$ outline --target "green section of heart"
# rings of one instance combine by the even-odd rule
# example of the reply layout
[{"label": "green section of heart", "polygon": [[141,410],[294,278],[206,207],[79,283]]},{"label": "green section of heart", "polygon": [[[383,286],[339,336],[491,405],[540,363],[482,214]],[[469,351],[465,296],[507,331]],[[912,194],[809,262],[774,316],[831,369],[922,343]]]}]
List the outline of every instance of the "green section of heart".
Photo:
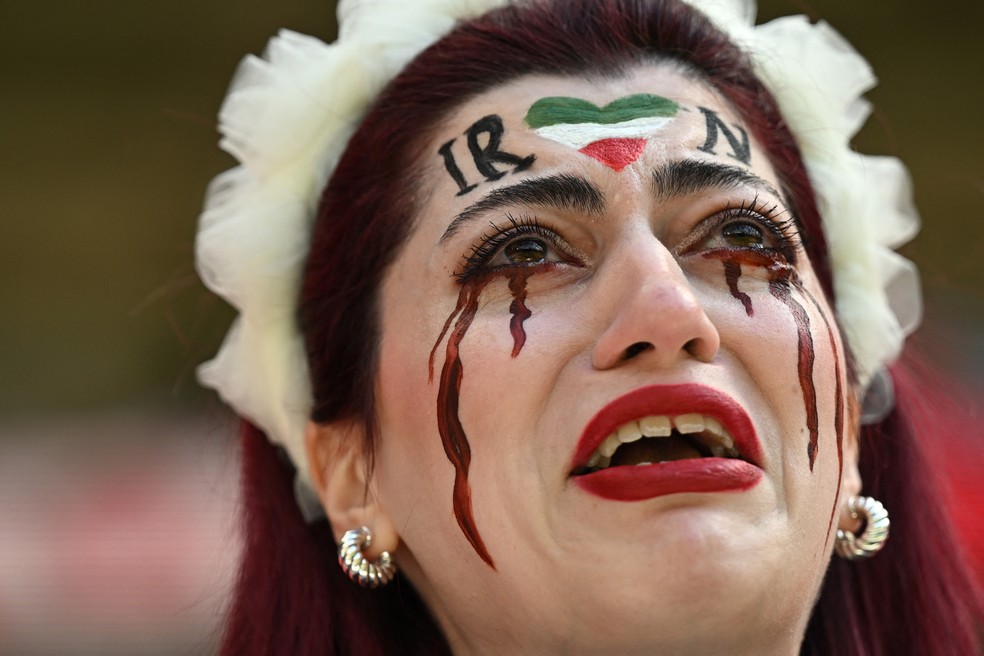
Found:
[{"label": "green section of heart", "polygon": [[524,121],[533,129],[560,124],[594,123],[610,125],[640,118],[674,116],[680,107],[676,102],[660,96],[649,94],[635,94],[615,100],[602,108],[586,100],[570,97],[549,97],[538,100],[530,107]]}]

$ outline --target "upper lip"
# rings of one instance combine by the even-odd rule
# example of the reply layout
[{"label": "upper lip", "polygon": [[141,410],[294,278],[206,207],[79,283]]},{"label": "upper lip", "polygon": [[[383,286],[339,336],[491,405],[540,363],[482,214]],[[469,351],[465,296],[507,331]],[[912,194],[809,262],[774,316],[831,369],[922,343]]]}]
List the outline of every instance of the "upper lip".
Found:
[{"label": "upper lip", "polygon": [[584,469],[591,455],[612,432],[627,422],[650,415],[666,415],[673,416],[691,413],[697,413],[713,417],[719,421],[731,435],[742,459],[756,466],[762,467],[762,448],[749,415],[737,401],[726,394],[705,385],[689,383],[669,385],[654,385],[638,388],[609,402],[586,424],[576,448],[571,467],[571,473]]}]

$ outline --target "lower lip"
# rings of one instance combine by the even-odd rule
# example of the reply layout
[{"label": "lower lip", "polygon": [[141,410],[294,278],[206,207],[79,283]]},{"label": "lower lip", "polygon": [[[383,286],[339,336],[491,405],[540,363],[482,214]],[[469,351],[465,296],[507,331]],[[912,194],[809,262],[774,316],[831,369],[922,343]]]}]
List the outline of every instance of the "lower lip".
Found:
[{"label": "lower lip", "polygon": [[619,501],[639,501],[679,493],[740,492],[752,488],[763,478],[762,469],[741,460],[720,458],[701,458],[666,462],[640,466],[616,466],[575,477],[574,482],[588,493],[605,499]]}]

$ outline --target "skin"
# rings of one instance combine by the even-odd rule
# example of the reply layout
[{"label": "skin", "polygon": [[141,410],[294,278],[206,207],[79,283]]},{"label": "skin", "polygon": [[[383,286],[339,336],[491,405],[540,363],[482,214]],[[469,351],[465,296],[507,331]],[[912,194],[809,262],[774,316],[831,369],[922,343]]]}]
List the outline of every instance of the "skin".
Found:
[{"label": "skin", "polygon": [[[832,551],[831,513],[861,488],[856,463],[857,422],[849,411],[840,466],[834,417],[837,402],[852,404],[853,391],[841,380],[846,399],[835,399],[835,355],[821,313],[834,317],[801,248],[795,273],[820,307],[798,296],[809,315],[815,353],[813,377],[818,392],[819,448],[812,472],[805,447],[809,439],[802,389],[797,374],[797,327],[788,307],[770,293],[764,269],[745,265],[738,285],[754,305],[754,316],[731,294],[721,261],[700,254],[722,244],[720,232],[701,233],[706,218],[755,199],[782,214],[783,199],[747,184],[658,199],[653,192],[651,170],[670,161],[696,160],[740,167],[778,189],[776,174],[753,139],[748,167],[730,156],[723,138],[713,154],[701,151],[708,131],[698,106],[714,109],[728,125],[741,125],[733,109],[710,88],[668,66],[646,65],[619,79],[528,77],[495,89],[464,103],[431,139],[419,174],[424,198],[415,230],[385,278],[380,300],[382,333],[376,399],[381,436],[374,469],[367,474],[357,425],[347,421],[310,427],[308,443],[313,477],[336,534],[366,523],[376,535],[369,556],[388,549],[429,606],[456,653],[715,654],[796,654]],[[582,430],[596,412],[613,399],[647,384],[700,383],[737,399],[751,417],[765,453],[761,482],[742,492],[673,494],[636,502],[608,501],[589,494],[570,481],[570,463]],[[462,260],[493,224],[504,228],[507,214],[534,217],[562,236],[568,255],[547,254],[552,263],[528,277],[526,345],[512,358],[508,276],[496,275],[481,293],[478,312],[461,345],[463,368],[459,415],[471,448],[470,484],[475,522],[496,567],[484,563],[458,527],[452,509],[453,472],[437,430],[438,377],[428,380],[428,355],[458,299]],[[659,94],[687,108],[650,139],[641,157],[620,172],[528,129],[523,120],[527,108],[544,96],[574,96],[601,105],[637,92]],[[441,240],[455,216],[495,189],[560,172],[578,176],[600,189],[606,207],[600,213],[522,206],[481,214]],[[464,146],[454,152],[463,174],[478,186],[464,195],[435,153],[490,113],[503,120],[502,150],[522,156],[536,154],[533,166],[488,182],[476,174]],[[442,342],[434,368],[439,373],[445,356]]]}]

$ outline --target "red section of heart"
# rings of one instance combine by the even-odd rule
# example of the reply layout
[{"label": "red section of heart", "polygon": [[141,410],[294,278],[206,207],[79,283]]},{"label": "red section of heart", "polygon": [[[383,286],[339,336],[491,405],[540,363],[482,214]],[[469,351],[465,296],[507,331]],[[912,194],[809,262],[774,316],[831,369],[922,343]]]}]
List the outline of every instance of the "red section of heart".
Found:
[{"label": "red section of heart", "polygon": [[601,162],[618,173],[624,168],[635,161],[643,153],[646,143],[646,139],[638,138],[607,138],[590,143],[578,151]]}]

